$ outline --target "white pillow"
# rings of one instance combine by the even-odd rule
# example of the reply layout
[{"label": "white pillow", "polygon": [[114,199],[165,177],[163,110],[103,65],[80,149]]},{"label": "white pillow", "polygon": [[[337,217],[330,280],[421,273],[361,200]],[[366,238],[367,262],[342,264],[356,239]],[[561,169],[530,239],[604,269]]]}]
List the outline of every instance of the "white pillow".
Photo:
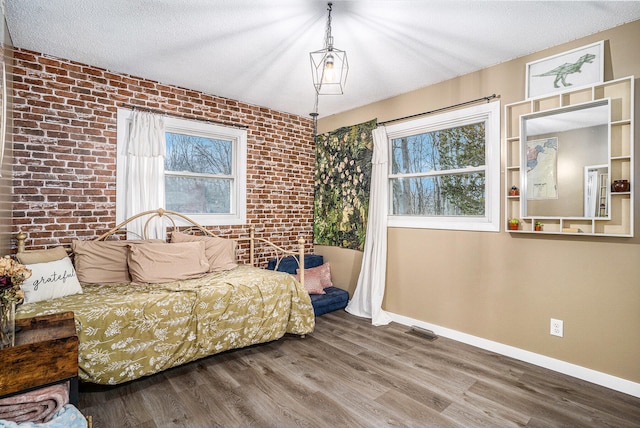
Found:
[{"label": "white pillow", "polygon": [[24,282],[21,287],[25,295],[24,303],[31,303],[76,294],[81,294],[82,290],[72,263],[70,257],[64,257],[63,259],[42,263],[31,264],[25,265],[33,271],[31,277]]}]

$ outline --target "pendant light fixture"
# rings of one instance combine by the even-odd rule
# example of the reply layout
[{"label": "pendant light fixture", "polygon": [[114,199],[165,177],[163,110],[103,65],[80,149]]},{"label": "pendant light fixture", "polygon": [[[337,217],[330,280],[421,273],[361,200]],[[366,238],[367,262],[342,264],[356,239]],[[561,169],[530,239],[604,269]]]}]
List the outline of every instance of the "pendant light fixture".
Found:
[{"label": "pendant light fixture", "polygon": [[331,34],[331,21],[332,3],[328,2],[328,15],[325,34],[324,49],[316,51],[310,53],[311,67],[314,86],[318,95],[339,95],[343,94],[344,88],[346,82],[348,67],[346,52],[335,48],[333,44],[333,38]]}]

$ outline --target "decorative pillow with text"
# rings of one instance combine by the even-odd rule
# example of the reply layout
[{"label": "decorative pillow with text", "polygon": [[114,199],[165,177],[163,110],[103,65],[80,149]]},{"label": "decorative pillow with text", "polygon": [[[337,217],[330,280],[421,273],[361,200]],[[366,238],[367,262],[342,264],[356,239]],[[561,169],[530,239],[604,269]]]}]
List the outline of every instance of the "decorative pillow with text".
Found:
[{"label": "decorative pillow with text", "polygon": [[70,257],[65,257],[61,259],[49,262],[31,264],[25,265],[33,271],[31,277],[24,282],[21,287],[25,295],[25,304],[57,298],[75,294],[82,294],[82,288],[78,280],[72,263]]}]

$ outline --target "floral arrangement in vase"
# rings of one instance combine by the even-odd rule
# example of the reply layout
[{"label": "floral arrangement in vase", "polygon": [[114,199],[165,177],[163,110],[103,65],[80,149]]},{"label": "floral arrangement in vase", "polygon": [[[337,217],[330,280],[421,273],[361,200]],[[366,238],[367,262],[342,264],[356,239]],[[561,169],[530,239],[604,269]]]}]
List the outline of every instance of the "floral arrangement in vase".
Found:
[{"label": "floral arrangement in vase", "polygon": [[10,256],[6,256],[0,259],[0,349],[13,345],[14,338],[15,306],[23,302],[24,298],[24,293],[20,286],[23,282],[31,276],[32,272],[26,266],[16,262]]}]

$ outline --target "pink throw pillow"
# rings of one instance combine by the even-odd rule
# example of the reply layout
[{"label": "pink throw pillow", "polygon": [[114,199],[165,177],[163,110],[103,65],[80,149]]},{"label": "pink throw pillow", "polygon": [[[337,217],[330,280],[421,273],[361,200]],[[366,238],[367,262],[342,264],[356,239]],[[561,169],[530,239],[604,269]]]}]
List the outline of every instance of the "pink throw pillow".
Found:
[{"label": "pink throw pillow", "polygon": [[[326,294],[326,293],[320,283],[318,278],[316,277],[307,278],[305,271],[305,275],[304,286],[309,294]],[[295,274],[291,275],[299,282],[300,281],[299,274]]]},{"label": "pink throw pillow", "polygon": [[[305,286],[308,281],[312,283],[319,283],[322,289],[327,288],[333,286],[331,279],[330,268],[330,263],[324,263],[323,265],[313,268],[305,269],[304,276],[305,282]],[[299,274],[299,269],[296,269],[296,273]]]}]

